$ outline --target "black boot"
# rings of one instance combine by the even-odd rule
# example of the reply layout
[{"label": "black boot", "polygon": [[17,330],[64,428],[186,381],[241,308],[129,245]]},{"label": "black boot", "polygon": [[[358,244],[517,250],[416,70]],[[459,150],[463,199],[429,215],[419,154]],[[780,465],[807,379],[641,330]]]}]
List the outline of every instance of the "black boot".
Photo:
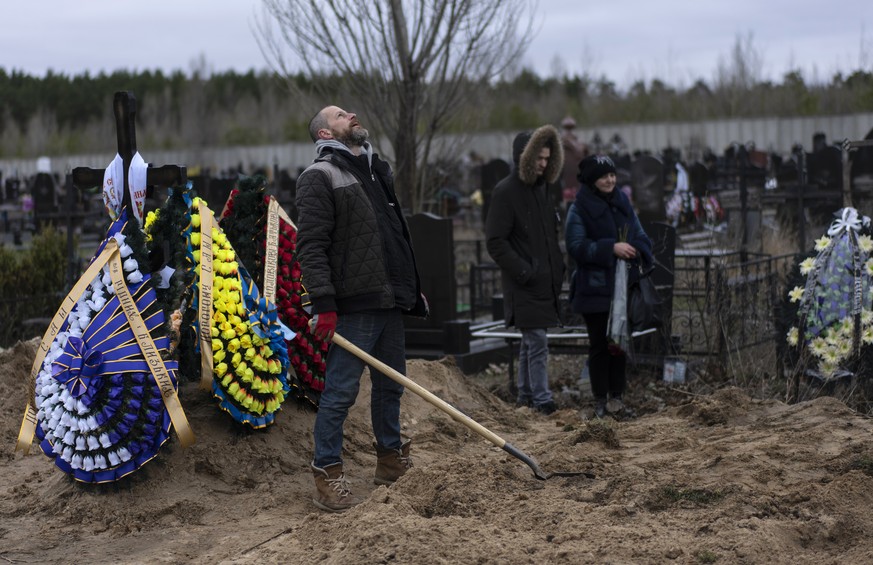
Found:
[{"label": "black boot", "polygon": [[544,415],[549,415],[555,412],[557,408],[556,403],[551,400],[539,405],[537,405],[534,407],[536,411]]}]

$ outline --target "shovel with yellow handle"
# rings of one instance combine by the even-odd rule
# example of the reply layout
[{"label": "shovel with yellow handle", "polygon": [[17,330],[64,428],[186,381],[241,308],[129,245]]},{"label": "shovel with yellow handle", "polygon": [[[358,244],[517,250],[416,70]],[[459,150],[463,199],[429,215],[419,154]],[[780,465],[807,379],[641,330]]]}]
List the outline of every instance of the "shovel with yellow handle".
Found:
[{"label": "shovel with yellow handle", "polygon": [[554,476],[562,476],[566,477],[584,475],[593,479],[593,474],[586,472],[544,472],[533,458],[523,452],[493,432],[489,430],[459,410],[391,367],[367,353],[340,335],[335,333],[332,339],[334,344],[346,350],[395,381],[402,385],[454,419],[529,466],[537,479],[544,480]]},{"label": "shovel with yellow handle", "polygon": [[[351,353],[372,367],[376,368],[385,375],[402,385],[454,419],[529,466],[533,471],[537,479],[544,480],[554,476],[575,476],[584,475],[590,478],[594,478],[594,474],[587,472],[554,472],[546,473],[541,469],[534,459],[483,426],[451,405],[381,361],[370,355],[337,333],[334,333],[332,339],[333,343]],[[296,231],[297,227],[278,204],[272,204],[276,199],[271,199],[272,212],[271,216],[280,217],[290,225]],[[306,304],[308,300],[301,296],[302,303]]]}]

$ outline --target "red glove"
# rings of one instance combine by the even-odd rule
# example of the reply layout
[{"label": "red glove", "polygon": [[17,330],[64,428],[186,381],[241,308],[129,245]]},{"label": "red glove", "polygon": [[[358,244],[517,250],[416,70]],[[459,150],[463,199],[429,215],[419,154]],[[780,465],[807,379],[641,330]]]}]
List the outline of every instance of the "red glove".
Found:
[{"label": "red glove", "polygon": [[332,311],[330,312],[324,312],[315,314],[312,320],[313,330],[313,334],[318,338],[324,341],[330,342],[336,330],[337,320],[337,313]]}]

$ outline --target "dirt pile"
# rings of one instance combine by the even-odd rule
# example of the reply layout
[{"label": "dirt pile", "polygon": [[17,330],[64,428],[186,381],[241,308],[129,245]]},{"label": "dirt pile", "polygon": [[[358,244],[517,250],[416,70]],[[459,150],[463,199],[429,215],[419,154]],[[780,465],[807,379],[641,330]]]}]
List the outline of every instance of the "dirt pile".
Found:
[{"label": "dirt pile", "polygon": [[391,488],[374,486],[367,378],[346,427],[346,466],[355,492],[368,496],[363,504],[342,515],[321,514],[311,504],[312,479],[308,469],[314,413],[288,405],[279,413],[276,426],[257,432],[241,430],[194,384],[184,386],[180,396],[198,443],[184,450],[173,441],[141,471],[118,483],[96,487],[74,483],[34,447],[28,456],[12,453],[25,402],[24,386],[36,345],[34,340],[0,353],[0,438],[6,447],[0,452],[0,559],[6,562],[109,562],[442,563],[758,563],[873,562],[873,513],[873,423],[828,397],[796,405],[755,400],[736,388],[703,397],[686,396],[684,401],[630,421],[590,421],[579,410],[563,409],[548,417],[506,404],[448,362],[409,361],[408,376],[536,458],[545,470],[582,470],[594,475],[538,481],[527,467],[408,392],[403,398],[403,432],[414,439],[415,468]]}]

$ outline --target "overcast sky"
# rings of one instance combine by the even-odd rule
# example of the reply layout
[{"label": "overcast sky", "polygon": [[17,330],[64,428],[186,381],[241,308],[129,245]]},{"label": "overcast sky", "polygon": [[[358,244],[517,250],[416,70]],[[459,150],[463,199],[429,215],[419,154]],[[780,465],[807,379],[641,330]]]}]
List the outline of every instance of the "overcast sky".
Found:
[{"label": "overcast sky", "polygon": [[[873,71],[873,0],[834,0],[816,3],[809,0],[709,0],[701,3],[684,0],[620,0],[591,2],[583,0],[540,0],[535,34],[524,63],[544,77],[558,69],[573,74],[605,76],[622,88],[634,81],[658,78],[674,86],[690,86],[697,78],[712,82],[720,61],[727,60],[738,38],[748,38],[761,59],[762,77],[779,81],[787,70],[801,69],[807,81],[828,81],[836,72]],[[213,71],[263,69],[267,66],[254,38],[254,15],[262,0],[158,0],[131,2],[115,0],[31,0],[3,2],[0,8],[0,66],[7,71],[18,70],[41,76],[49,69],[69,75],[122,69],[137,70],[155,69],[191,71],[194,61],[202,56]]]}]

